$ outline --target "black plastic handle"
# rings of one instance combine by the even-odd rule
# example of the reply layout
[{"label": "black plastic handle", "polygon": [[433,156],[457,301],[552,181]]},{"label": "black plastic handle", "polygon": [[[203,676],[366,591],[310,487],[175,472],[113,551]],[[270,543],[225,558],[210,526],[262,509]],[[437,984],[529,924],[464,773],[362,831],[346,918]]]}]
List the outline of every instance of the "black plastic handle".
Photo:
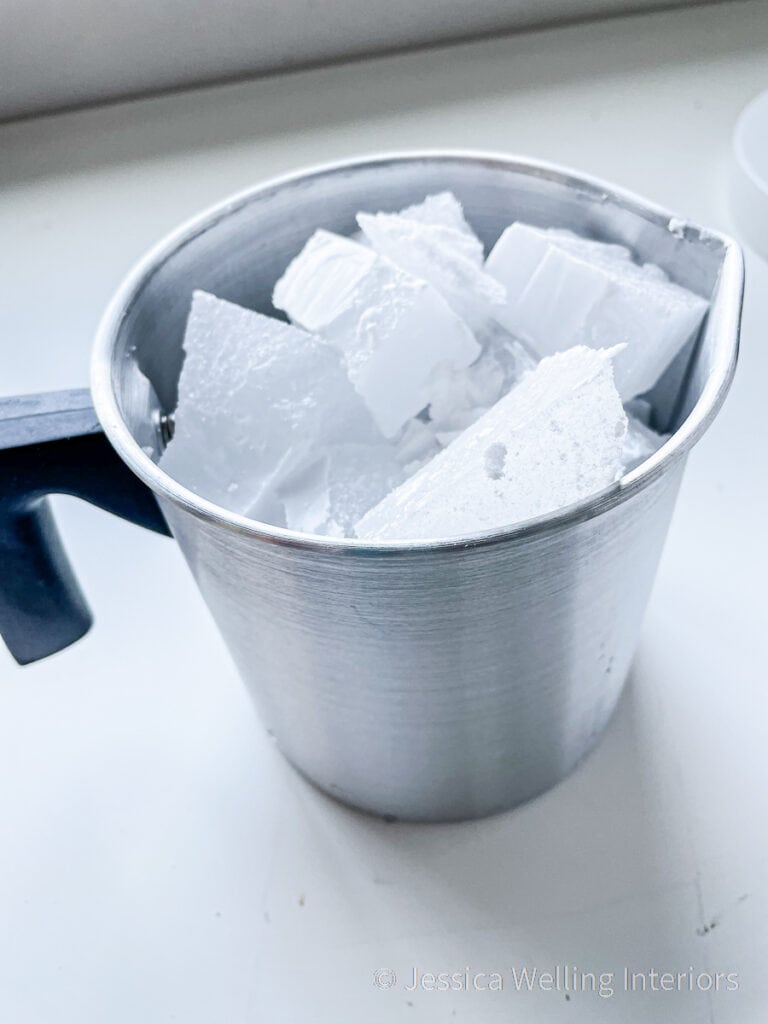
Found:
[{"label": "black plastic handle", "polygon": [[92,625],[92,615],[72,571],[53,518],[47,495],[54,493],[72,494],[137,524],[163,534],[170,532],[152,492],[121,460],[103,434],[87,389],[0,398],[0,633],[16,661],[24,665],[61,650],[83,636]]}]

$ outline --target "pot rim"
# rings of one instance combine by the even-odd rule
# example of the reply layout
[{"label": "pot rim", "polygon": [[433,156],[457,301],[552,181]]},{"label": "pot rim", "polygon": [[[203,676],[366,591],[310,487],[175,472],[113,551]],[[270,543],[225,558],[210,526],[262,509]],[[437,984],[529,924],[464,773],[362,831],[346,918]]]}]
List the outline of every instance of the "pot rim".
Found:
[{"label": "pot rim", "polygon": [[[97,329],[91,363],[91,390],[96,412],[108,439],[125,463],[158,496],[211,523],[267,543],[319,552],[368,556],[437,550],[462,550],[552,533],[610,511],[653,483],[689,452],[710,426],[727,395],[737,363],[744,274],[741,247],[730,237],[681,219],[656,204],[602,180],[556,164],[503,153],[459,149],[402,151],[340,160],[274,177],[229,197],[184,222],[152,247],[129,272],[108,305]],[[308,534],[262,523],[226,509],[197,495],[164,472],[145,452],[132,435],[121,414],[115,389],[114,358],[120,328],[129,310],[158,269],[180,249],[220,221],[265,193],[302,181],[372,166],[424,161],[453,163],[463,161],[512,171],[551,181],[599,200],[609,200],[679,234],[680,229],[722,246],[721,286],[723,298],[718,307],[719,326],[711,374],[689,416],[654,455],[613,484],[594,495],[563,508],[510,526],[447,538],[375,541]]]}]

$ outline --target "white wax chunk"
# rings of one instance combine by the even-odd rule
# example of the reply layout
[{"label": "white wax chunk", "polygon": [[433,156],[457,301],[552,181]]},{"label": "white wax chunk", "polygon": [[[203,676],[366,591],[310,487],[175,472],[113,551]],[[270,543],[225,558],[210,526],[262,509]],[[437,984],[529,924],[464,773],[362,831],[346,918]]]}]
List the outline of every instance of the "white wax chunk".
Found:
[{"label": "white wax chunk", "polygon": [[442,363],[459,369],[472,363],[481,350],[466,324],[457,316],[433,287],[405,272],[367,247],[320,229],[291,263],[274,289],[273,302],[299,324],[317,331],[344,355],[350,380],[369,408],[384,436],[394,439],[405,423],[430,404],[432,374]]},{"label": "white wax chunk", "polygon": [[458,234],[449,237],[451,243],[476,265],[481,266],[484,258],[484,251],[482,243],[466,220],[462,206],[452,193],[447,191],[427,196],[423,202],[410,206],[398,212],[401,217],[435,227],[450,229]]},{"label": "white wax chunk", "polygon": [[415,417],[407,422],[395,444],[395,451],[398,464],[403,467],[405,476],[410,476],[439,452],[441,447],[432,424]]},{"label": "white wax chunk", "polygon": [[458,371],[446,368],[436,375],[432,401],[429,407],[430,420],[437,432],[446,433],[463,430],[474,422],[502,396],[504,385],[504,370],[493,354],[484,352],[471,367]]},{"label": "white wax chunk", "polygon": [[405,271],[429,283],[439,292],[454,311],[475,332],[481,334],[498,311],[503,311],[506,297],[505,289],[496,279],[484,271],[476,259],[466,255],[466,234],[452,228],[417,221],[401,215],[381,213],[374,214],[360,213],[357,218],[358,224],[372,248]]},{"label": "white wax chunk", "polygon": [[351,442],[375,445],[383,440],[361,400],[350,383],[338,352],[319,338],[304,331],[200,291],[194,292],[183,344],[185,356],[178,387],[178,402],[174,417],[174,434],[159,462],[161,468],[200,496],[243,514],[260,499],[266,502],[265,489],[273,490],[281,480],[316,460],[329,445]]},{"label": "white wax chunk", "polygon": [[537,365],[521,344],[505,333],[500,332],[470,367],[458,370],[444,367],[436,373],[432,401],[429,408],[429,418],[439,438],[448,435],[452,441],[454,432],[463,430],[477,420],[519,380],[523,374]]},{"label": "white wax chunk", "polygon": [[508,302],[517,301],[550,247],[554,246],[588,262],[622,270],[637,266],[632,263],[630,251],[624,246],[585,238],[565,229],[545,229],[515,221],[502,234],[492,249],[486,262],[486,271],[506,285]]},{"label": "white wax chunk", "polygon": [[628,426],[622,456],[623,472],[627,473],[639,466],[658,450],[669,438],[669,434],[659,434],[636,417],[628,413]]},{"label": "white wax chunk", "polygon": [[623,263],[631,263],[632,259],[630,250],[625,246],[615,243],[608,243],[578,235],[574,232],[567,229],[550,228],[540,229],[549,241],[560,246],[575,255],[580,256],[591,262],[599,262],[607,264]]},{"label": "white wax chunk", "polygon": [[615,376],[618,389],[624,401],[650,390],[673,359],[699,328],[709,304],[699,296],[670,282],[659,268],[648,265],[642,267],[628,260],[622,248],[584,239],[579,242],[517,222],[505,230],[486,261],[486,269],[507,288],[507,304],[498,318],[510,331],[528,343],[541,356],[564,350],[578,343],[597,347],[624,344],[625,348],[615,359]]},{"label": "white wax chunk", "polygon": [[270,519],[295,531],[342,537],[351,535],[354,526],[361,516],[401,482],[406,475],[397,460],[393,446],[385,443],[376,445],[368,444],[343,443],[330,446],[318,460],[304,467],[276,484],[274,489],[264,493],[248,514],[257,519],[264,518],[266,512]]},{"label": "white wax chunk", "polygon": [[365,297],[371,290],[371,284],[385,285],[387,276],[382,270],[380,260],[372,248],[319,228],[309,239],[297,257],[293,259],[274,287],[273,304],[287,314],[294,323],[311,332],[320,333],[342,317],[348,319],[357,312],[361,302],[361,291]]},{"label": "white wax chunk", "polygon": [[578,347],[545,359],[495,405],[430,462],[368,512],[355,527],[357,537],[371,541],[445,538],[509,526],[559,509],[598,493],[617,479],[622,469],[622,453],[627,422],[613,379],[611,358],[616,352]]},{"label": "white wax chunk", "polygon": [[442,448],[446,447],[462,434],[464,430],[459,429],[451,431],[436,431],[435,435],[441,447]]}]

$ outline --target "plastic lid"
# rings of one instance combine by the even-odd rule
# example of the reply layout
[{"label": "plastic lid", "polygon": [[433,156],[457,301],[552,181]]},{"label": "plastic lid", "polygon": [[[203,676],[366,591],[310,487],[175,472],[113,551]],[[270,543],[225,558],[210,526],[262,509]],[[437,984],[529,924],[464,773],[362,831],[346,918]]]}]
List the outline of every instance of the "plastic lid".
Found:
[{"label": "plastic lid", "polygon": [[760,94],[745,107],[736,123],[733,139],[735,166],[732,178],[732,205],[738,228],[745,239],[762,256],[768,259],[768,91]]}]

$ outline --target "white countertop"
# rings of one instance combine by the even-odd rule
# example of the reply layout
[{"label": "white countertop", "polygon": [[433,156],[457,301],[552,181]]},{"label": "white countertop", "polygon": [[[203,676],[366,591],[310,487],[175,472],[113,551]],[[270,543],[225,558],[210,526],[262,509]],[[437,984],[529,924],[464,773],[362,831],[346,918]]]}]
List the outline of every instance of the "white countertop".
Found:
[{"label": "white countertop", "polygon": [[[0,649],[0,1021],[21,1024],[321,1022],[490,1021],[759,1024],[768,1011],[768,695],[765,384],[768,379],[768,267],[749,251],[741,367],[724,412],[691,458],[630,684],[603,743],[566,783],[524,808],[483,822],[448,826],[388,825],[338,806],[295,775],[266,738],[175,546],[70,499],[56,499],[63,534],[98,621],[88,638],[45,662],[21,669]],[[0,231],[6,256],[0,287],[0,393],[85,385],[93,329],[108,297],[133,260],[175,223],[225,195],[282,170],[365,151],[440,146],[505,150],[550,159],[614,180],[704,224],[733,233],[727,187],[730,130],[741,106],[768,83],[768,6],[753,0],[568,27],[0,126]],[[614,996],[514,991],[511,966],[560,964],[616,973]],[[738,991],[625,993],[622,969],[738,973]],[[407,992],[413,966],[425,971],[503,972],[504,992]],[[394,989],[376,989],[372,972],[383,967],[399,972]]]}]

